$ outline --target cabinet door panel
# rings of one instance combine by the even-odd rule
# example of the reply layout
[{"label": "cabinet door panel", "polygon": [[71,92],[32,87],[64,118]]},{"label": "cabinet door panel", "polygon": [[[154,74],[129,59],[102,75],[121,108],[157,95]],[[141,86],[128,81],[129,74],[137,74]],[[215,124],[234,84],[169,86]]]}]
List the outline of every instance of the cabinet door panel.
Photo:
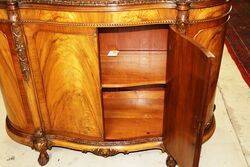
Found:
[{"label": "cabinet door panel", "polygon": [[205,50],[192,40],[178,33],[173,26],[171,27],[169,33],[169,40],[167,72],[167,76],[169,81],[168,93],[166,103],[166,108],[164,118],[164,143],[168,152],[172,155],[177,162],[179,166],[190,167],[194,167],[198,166],[204,126],[207,104],[208,106],[207,98],[210,76],[211,62],[213,58],[213,55]]},{"label": "cabinet door panel", "polygon": [[[41,103],[46,103],[46,108],[40,112],[47,112],[47,114],[42,113],[42,114],[46,124],[46,130],[51,132],[54,134],[62,134],[68,136],[79,137],[79,135],[87,138],[91,137],[98,138],[102,138],[103,134],[101,100],[100,89],[99,68],[96,31],[97,30],[88,28],[75,29],[67,27],[55,27],[53,28],[44,26],[43,28],[35,27],[35,33],[33,28],[25,27],[27,37],[28,41],[28,45],[31,57],[33,63],[37,61],[37,64],[33,64],[35,77],[41,77],[42,86],[37,85],[38,89],[42,87],[44,93],[39,98]],[[36,70],[39,70],[40,74],[38,74]],[[39,83],[39,78],[35,80]],[[36,53],[35,57],[31,56]],[[36,68],[38,65],[39,69]]]}]

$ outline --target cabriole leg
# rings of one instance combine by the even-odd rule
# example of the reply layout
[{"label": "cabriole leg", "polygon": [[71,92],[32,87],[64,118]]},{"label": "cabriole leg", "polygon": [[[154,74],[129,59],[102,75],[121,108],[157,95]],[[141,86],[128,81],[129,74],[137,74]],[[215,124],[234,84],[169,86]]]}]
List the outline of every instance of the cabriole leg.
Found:
[{"label": "cabriole leg", "polygon": [[41,166],[43,166],[47,164],[49,160],[49,156],[46,150],[42,150],[41,152],[40,150],[40,154],[38,160],[38,161]]},{"label": "cabriole leg", "polygon": [[172,156],[169,155],[167,158],[166,165],[167,163],[167,167],[175,167],[177,164],[175,160],[174,160]]},{"label": "cabriole leg", "polygon": [[49,160],[49,156],[47,152],[48,151],[46,150],[51,148],[49,142],[46,138],[42,131],[40,130],[36,132],[34,136],[33,143],[33,149],[34,149],[39,152],[40,152],[40,154],[38,160],[39,164],[42,166],[46,165],[47,164]]}]

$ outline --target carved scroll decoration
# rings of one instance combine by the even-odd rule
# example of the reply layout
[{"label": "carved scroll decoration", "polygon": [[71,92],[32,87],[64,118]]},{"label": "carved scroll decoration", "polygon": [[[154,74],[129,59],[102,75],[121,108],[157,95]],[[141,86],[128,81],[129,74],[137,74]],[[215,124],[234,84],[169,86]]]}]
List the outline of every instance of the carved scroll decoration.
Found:
[{"label": "carved scroll decoration", "polygon": [[178,11],[176,22],[178,30],[182,33],[185,34],[186,30],[186,27],[189,22],[189,13],[190,5],[192,1],[190,0],[179,0],[176,2],[177,6],[176,8]]},{"label": "carved scroll decoration", "polygon": [[11,0],[7,2],[8,6],[8,13],[9,19],[11,23],[11,29],[14,42],[15,46],[15,49],[17,53],[21,70],[25,81],[28,81],[29,77],[30,70],[29,68],[26,51],[25,42],[23,34],[23,30],[21,24],[19,20],[19,14],[17,10],[17,3]]},{"label": "carved scroll decoration", "polygon": [[[126,141],[121,141],[103,142],[99,142],[93,141],[89,143],[90,142],[85,142],[85,144],[89,145],[98,146],[98,148],[92,148],[88,150],[82,150],[83,153],[87,153],[90,152],[96,155],[104,157],[107,157],[116,155],[120,153],[124,154],[128,154],[131,152],[135,152],[124,149],[112,148],[114,146],[127,146],[135,144],[140,144],[154,142],[162,141],[162,138],[160,137],[154,137],[152,138],[142,139]],[[153,148],[155,149],[159,149],[163,152],[162,153],[166,152],[164,145],[161,143],[158,148]],[[140,149],[136,150],[134,151],[140,151]]]},{"label": "carved scroll decoration", "polygon": [[[116,155],[120,153],[121,153],[120,151],[115,149],[109,148],[96,148],[90,151],[83,151],[81,152],[86,153],[90,152],[98,156],[101,156],[106,158],[107,157]],[[128,154],[128,152],[122,152],[124,154]]]}]

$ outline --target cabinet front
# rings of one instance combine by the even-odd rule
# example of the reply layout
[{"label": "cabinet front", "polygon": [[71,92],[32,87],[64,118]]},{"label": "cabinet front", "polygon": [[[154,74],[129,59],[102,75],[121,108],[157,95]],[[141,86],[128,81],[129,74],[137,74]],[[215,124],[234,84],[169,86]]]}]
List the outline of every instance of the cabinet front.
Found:
[{"label": "cabinet front", "polygon": [[79,28],[66,26],[42,25],[27,24],[23,26],[27,40],[28,55],[33,76],[33,81],[35,84],[38,102],[45,129],[49,134],[53,134],[84,139],[92,139],[101,140],[103,136],[103,131],[102,114],[100,81],[99,72],[98,49],[98,45],[96,33],[96,29],[92,28]]}]

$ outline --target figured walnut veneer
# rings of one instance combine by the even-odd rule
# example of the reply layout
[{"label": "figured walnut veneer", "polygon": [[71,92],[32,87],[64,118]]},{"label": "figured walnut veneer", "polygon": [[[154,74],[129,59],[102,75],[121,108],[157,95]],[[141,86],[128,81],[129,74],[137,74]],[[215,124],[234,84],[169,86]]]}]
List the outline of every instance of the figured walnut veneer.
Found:
[{"label": "figured walnut veneer", "polygon": [[7,20],[8,18],[7,11],[3,9],[0,9],[0,19],[3,20]]},{"label": "figured walnut veneer", "polygon": [[58,27],[58,31],[53,27],[44,28],[40,27],[24,26],[24,30],[27,34],[27,42],[29,46],[29,52],[37,53],[37,54],[29,58],[31,62],[35,62],[33,65],[34,72],[38,74],[39,77],[35,78],[35,82],[44,89],[39,99],[40,103],[46,102],[46,109],[42,112],[47,113],[45,118],[47,123],[45,128],[54,132],[58,133],[62,132],[75,134],[75,136],[82,135],[99,138],[103,136],[102,116],[99,73],[99,66],[97,46],[97,40],[95,32],[95,29],[78,29],[78,31],[70,33],[68,28],[62,28]]},{"label": "figured walnut veneer", "polygon": [[[6,129],[9,136],[14,140],[20,143],[31,147],[40,153],[38,161],[41,165],[46,165],[49,159],[48,149],[57,146],[93,153],[105,157],[123,153],[154,149],[159,149],[169,154],[166,163],[169,167],[179,166],[192,167],[197,167],[199,163],[201,145],[211,137],[215,129],[214,107],[214,101],[221,60],[226,27],[231,7],[227,0],[185,1],[159,0],[145,1],[137,0],[127,1],[123,0],[111,1],[107,0],[75,1],[34,0],[30,1],[22,0],[14,1],[0,1],[0,84],[7,112]],[[110,51],[119,51],[117,55],[112,57],[108,56]]]}]

